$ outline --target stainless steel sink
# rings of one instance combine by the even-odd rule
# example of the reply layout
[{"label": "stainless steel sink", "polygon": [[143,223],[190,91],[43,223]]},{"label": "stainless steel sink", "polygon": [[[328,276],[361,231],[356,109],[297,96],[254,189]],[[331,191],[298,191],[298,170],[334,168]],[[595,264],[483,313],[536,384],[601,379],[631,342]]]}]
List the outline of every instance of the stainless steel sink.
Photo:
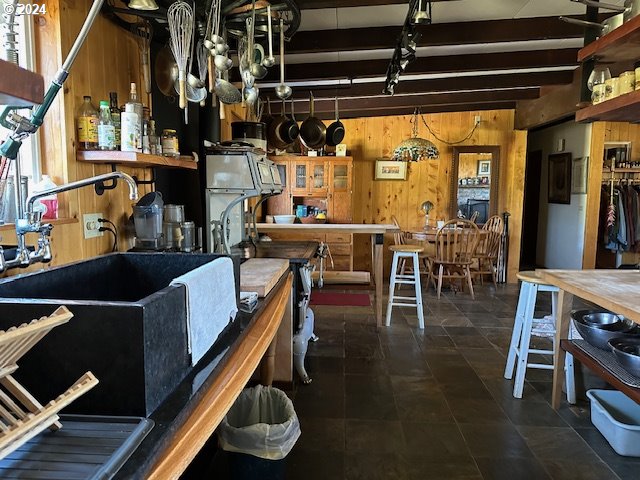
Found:
[{"label": "stainless steel sink", "polygon": [[[185,291],[184,286],[169,286],[171,280],[222,255],[212,254],[146,253],[116,253],[38,272],[0,280],[0,328],[5,329],[51,313],[60,305],[66,305],[74,315],[70,322],[54,329],[21,360],[16,376],[39,400],[46,402],[60,394],[87,370],[91,370],[100,381],[99,385],[71,405],[67,412],[84,414],[149,416],[191,369],[187,347]],[[239,290],[239,263],[235,261],[237,290]]]}]

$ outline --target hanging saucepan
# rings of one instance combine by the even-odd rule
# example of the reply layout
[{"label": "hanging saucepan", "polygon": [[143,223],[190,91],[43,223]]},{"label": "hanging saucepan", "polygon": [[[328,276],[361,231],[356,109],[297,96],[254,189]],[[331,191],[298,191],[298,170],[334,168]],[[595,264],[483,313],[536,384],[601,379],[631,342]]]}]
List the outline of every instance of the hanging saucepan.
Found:
[{"label": "hanging saucepan", "polygon": [[624,14],[620,13],[611,17],[607,19],[602,23],[590,22],[576,19],[568,17],[560,16],[559,19],[567,23],[579,25],[591,28],[596,28],[600,30],[599,36],[605,35],[609,33],[622,25],[624,21]]},{"label": "hanging saucepan", "polygon": [[589,0],[571,0],[594,8],[601,8],[623,14],[625,23],[632,18],[640,14],[640,0],[625,0],[624,5],[622,6]]},{"label": "hanging saucepan", "polygon": [[326,142],[326,127],[320,119],[314,116],[314,98],[312,93],[310,91],[310,111],[309,115],[301,125],[300,128],[300,138],[305,147],[311,150],[317,150],[323,147]]},{"label": "hanging saucepan", "polygon": [[336,120],[327,127],[326,134],[326,144],[330,146],[335,146],[341,143],[344,138],[345,134],[345,129],[343,123],[339,119],[338,103],[338,99],[336,96],[335,101],[335,114]]},{"label": "hanging saucepan", "polygon": [[293,143],[300,133],[297,123],[293,120],[286,116],[285,103],[283,100],[281,114],[270,123],[268,127],[268,135],[269,145],[278,149],[284,149]]}]

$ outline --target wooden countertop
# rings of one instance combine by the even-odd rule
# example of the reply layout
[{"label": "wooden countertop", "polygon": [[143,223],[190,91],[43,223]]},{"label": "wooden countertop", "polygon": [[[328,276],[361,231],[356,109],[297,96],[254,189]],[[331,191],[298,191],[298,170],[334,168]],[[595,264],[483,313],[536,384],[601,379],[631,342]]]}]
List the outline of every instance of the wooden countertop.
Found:
[{"label": "wooden countertop", "polygon": [[398,230],[396,226],[392,224],[294,224],[257,223],[258,230],[263,232],[292,230],[301,231],[331,233],[381,234]]},{"label": "wooden countertop", "polygon": [[640,270],[548,270],[540,269],[536,271],[542,279],[574,295],[629,318],[635,322],[640,324]]}]

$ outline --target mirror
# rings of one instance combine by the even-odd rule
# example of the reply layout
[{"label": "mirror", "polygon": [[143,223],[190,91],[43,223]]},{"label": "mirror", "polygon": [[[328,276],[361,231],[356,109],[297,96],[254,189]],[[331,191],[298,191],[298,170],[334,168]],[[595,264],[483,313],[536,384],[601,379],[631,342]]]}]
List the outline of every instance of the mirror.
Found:
[{"label": "mirror", "polygon": [[497,213],[497,208],[499,177],[499,166],[500,146],[453,146],[449,207],[449,218],[456,218],[460,215],[467,219],[473,218],[475,213],[475,222],[480,225],[484,224],[488,218]]}]

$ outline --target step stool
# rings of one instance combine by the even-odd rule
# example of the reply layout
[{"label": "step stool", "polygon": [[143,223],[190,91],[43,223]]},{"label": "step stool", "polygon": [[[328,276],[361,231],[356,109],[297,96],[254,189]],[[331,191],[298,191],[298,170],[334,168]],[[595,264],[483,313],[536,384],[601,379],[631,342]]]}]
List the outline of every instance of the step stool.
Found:
[{"label": "step stool", "polygon": [[[416,307],[419,323],[419,328],[424,330],[424,315],[422,301],[419,261],[419,254],[423,252],[424,248],[418,245],[393,245],[389,248],[393,253],[393,258],[391,272],[388,303],[386,313],[386,320],[385,325],[390,326],[392,310],[393,306],[405,306]],[[414,285],[415,297],[395,296],[395,290],[396,286],[405,285]],[[410,274],[398,273],[398,265],[401,259],[412,259],[412,271]],[[401,303],[397,301],[406,302]]]}]

